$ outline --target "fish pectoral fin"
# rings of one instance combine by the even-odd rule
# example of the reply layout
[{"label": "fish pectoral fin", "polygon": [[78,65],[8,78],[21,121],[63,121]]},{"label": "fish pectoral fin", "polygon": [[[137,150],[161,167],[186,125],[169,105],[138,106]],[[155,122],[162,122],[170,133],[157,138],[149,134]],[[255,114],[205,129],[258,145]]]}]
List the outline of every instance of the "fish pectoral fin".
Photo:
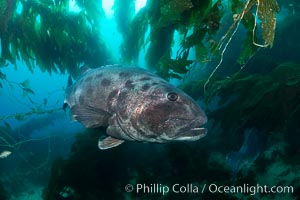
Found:
[{"label": "fish pectoral fin", "polygon": [[72,118],[80,122],[87,128],[94,128],[102,126],[107,126],[108,124],[108,120],[111,116],[111,114],[101,109],[96,108],[89,106],[73,105],[75,106],[72,106],[70,110],[71,110]]},{"label": "fish pectoral fin", "polygon": [[100,150],[104,150],[112,148],[117,146],[123,143],[125,141],[123,140],[117,139],[110,136],[109,136],[105,138],[101,140],[102,139],[99,139],[98,144],[98,146]]}]

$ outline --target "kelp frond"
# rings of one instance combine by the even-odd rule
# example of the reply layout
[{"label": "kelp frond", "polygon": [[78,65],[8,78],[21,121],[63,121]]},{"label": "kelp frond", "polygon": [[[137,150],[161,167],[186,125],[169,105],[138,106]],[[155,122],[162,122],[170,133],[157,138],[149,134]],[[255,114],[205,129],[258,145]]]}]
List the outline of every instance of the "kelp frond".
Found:
[{"label": "kelp frond", "polygon": [[[254,37],[253,38],[253,40],[254,44],[260,47],[268,47],[268,46],[272,47],[274,39],[276,23],[276,13],[278,13],[280,9],[276,0],[257,0],[257,4],[256,15],[261,21],[262,35],[262,39],[264,40],[264,44],[260,44],[256,43]],[[256,25],[253,30],[253,37],[255,35],[255,31]],[[255,21],[255,26],[256,24],[256,19]]]},{"label": "kelp frond", "polygon": [[[239,7],[237,2],[232,8],[234,12],[233,17],[233,22],[225,34],[220,40],[214,51],[220,51],[220,59],[217,65],[209,76],[207,80],[204,85],[204,94],[206,91],[206,87],[212,77],[218,69],[222,63],[224,54],[226,51],[228,46],[236,32],[240,24],[243,24],[248,32],[245,41],[244,47],[239,57],[238,62],[244,66],[247,61],[255,54],[257,50],[256,46],[261,47],[272,47],[274,39],[276,23],[276,13],[279,12],[279,8],[278,4],[276,0],[247,0],[240,12],[237,11]],[[261,20],[260,26],[262,31],[262,38],[265,44],[259,44],[255,41],[257,37],[256,29],[257,25],[257,17]],[[256,11],[254,15],[251,13],[251,9],[256,5]],[[252,31],[252,44],[250,41],[251,36],[250,31]]]},{"label": "kelp frond", "polygon": [[75,1],[81,10],[77,12],[70,11],[69,4],[70,0],[61,1],[59,0],[28,1],[22,0],[0,0],[0,29],[1,51],[1,60],[8,61],[16,66],[16,60],[22,60],[33,73],[34,66],[38,66],[43,71],[64,73],[66,71],[73,75],[77,74],[80,65],[99,66],[106,64],[108,52],[101,38],[100,33],[99,21],[104,16],[101,5],[101,0],[80,1],[80,0]]}]

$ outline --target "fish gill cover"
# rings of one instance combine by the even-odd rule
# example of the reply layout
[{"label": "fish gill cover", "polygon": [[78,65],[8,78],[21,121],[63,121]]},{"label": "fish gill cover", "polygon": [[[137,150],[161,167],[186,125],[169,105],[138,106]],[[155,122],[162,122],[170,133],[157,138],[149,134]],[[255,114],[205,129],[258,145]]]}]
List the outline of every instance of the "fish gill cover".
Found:
[{"label": "fish gill cover", "polygon": [[[0,129],[0,152],[12,152],[1,159],[1,172],[0,199],[5,199],[15,194],[25,192],[21,188],[32,182],[45,185],[43,192],[43,199],[53,200],[64,199],[192,199],[200,197],[204,199],[269,199],[273,198],[297,199],[300,195],[299,131],[300,106],[299,27],[299,2],[295,0],[231,0],[227,1],[215,0],[150,0],[135,15],[134,0],[115,0],[113,10],[117,31],[122,38],[118,53],[112,51],[111,42],[116,39],[116,34],[104,23],[107,17],[100,0],[0,0],[0,33],[1,45],[0,92],[16,88],[21,91],[23,98],[17,97],[21,101],[29,101],[29,112],[18,112],[0,117],[3,123]],[[100,134],[104,134],[104,130],[89,130],[77,135],[68,156],[58,159],[52,151],[58,151],[66,146],[66,142],[60,142],[65,135],[52,137],[33,138],[32,132],[22,133],[16,131],[12,121],[23,121],[29,118],[29,125],[31,116],[39,118],[46,115],[45,123],[50,123],[60,108],[59,103],[49,109],[49,98],[45,97],[39,102],[35,102],[34,98],[38,93],[26,78],[19,82],[6,73],[7,68],[28,68],[32,73],[37,74],[37,69],[53,74],[67,73],[76,78],[82,65],[94,68],[112,63],[138,64],[142,55],[145,66],[165,79],[179,83],[181,88],[196,100],[207,105],[205,110],[209,120],[209,134],[201,142],[158,145],[128,143],[107,152],[99,151],[96,144]],[[145,183],[161,183],[165,185],[192,183],[199,186],[208,183],[216,183],[220,185],[256,184],[281,185],[292,185],[295,193],[274,195],[260,194],[253,196],[238,194],[212,194],[207,191],[203,194],[179,194],[169,193],[166,197],[159,194],[148,194],[126,193],[123,188],[128,184]],[[238,152],[242,146],[247,128],[256,129],[258,138],[267,138],[259,156],[247,157],[253,164],[247,168],[247,174],[235,170],[235,177],[232,176],[232,169],[225,157],[231,152]],[[68,123],[64,121],[53,133],[58,136]],[[71,9],[70,4],[76,4],[77,11]],[[15,176],[13,170],[19,171],[22,176]],[[104,33],[113,35],[108,41]],[[25,123],[26,127],[35,130],[38,126],[31,127]],[[49,181],[48,176],[50,164],[52,165]],[[49,148],[55,138],[54,148]],[[118,54],[119,60],[114,59],[114,54]],[[179,39],[173,39],[177,33]],[[12,96],[10,92],[3,95]]]}]

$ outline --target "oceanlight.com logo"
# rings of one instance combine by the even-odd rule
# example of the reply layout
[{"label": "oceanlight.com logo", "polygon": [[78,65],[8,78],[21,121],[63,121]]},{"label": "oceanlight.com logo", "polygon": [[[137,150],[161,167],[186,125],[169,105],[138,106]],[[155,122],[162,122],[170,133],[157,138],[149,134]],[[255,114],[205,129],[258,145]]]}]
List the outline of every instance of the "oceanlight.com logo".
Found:
[{"label": "oceanlight.com logo", "polygon": [[262,185],[258,184],[254,185],[245,184],[238,186],[227,186],[212,184],[210,184],[208,188],[208,191],[211,193],[221,193],[232,194],[237,193],[253,195],[258,194],[277,194],[292,193],[295,191],[294,190],[293,186],[272,186],[270,187],[266,185]]},{"label": "oceanlight.com logo", "polygon": [[214,194],[239,194],[237,193],[249,195],[262,194],[286,194],[295,192],[293,186],[272,186],[262,185],[258,184],[254,185],[245,184],[241,185],[231,185],[231,186],[212,184],[205,184],[201,185],[197,184],[191,184],[193,183],[183,185],[178,183],[171,185],[166,185],[157,183],[149,184],[144,183],[140,184],[134,184],[136,185],[128,184],[125,187],[125,192],[134,192],[137,194],[158,194],[165,195],[169,193],[180,194],[202,194],[208,192]]}]

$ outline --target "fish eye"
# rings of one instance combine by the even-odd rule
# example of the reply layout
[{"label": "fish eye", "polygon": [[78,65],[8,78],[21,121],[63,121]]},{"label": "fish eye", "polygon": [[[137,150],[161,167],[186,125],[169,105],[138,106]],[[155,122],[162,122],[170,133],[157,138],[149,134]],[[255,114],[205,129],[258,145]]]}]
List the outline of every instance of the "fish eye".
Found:
[{"label": "fish eye", "polygon": [[178,99],[178,95],[176,93],[172,92],[168,93],[167,96],[168,100],[172,101],[176,101]]}]

